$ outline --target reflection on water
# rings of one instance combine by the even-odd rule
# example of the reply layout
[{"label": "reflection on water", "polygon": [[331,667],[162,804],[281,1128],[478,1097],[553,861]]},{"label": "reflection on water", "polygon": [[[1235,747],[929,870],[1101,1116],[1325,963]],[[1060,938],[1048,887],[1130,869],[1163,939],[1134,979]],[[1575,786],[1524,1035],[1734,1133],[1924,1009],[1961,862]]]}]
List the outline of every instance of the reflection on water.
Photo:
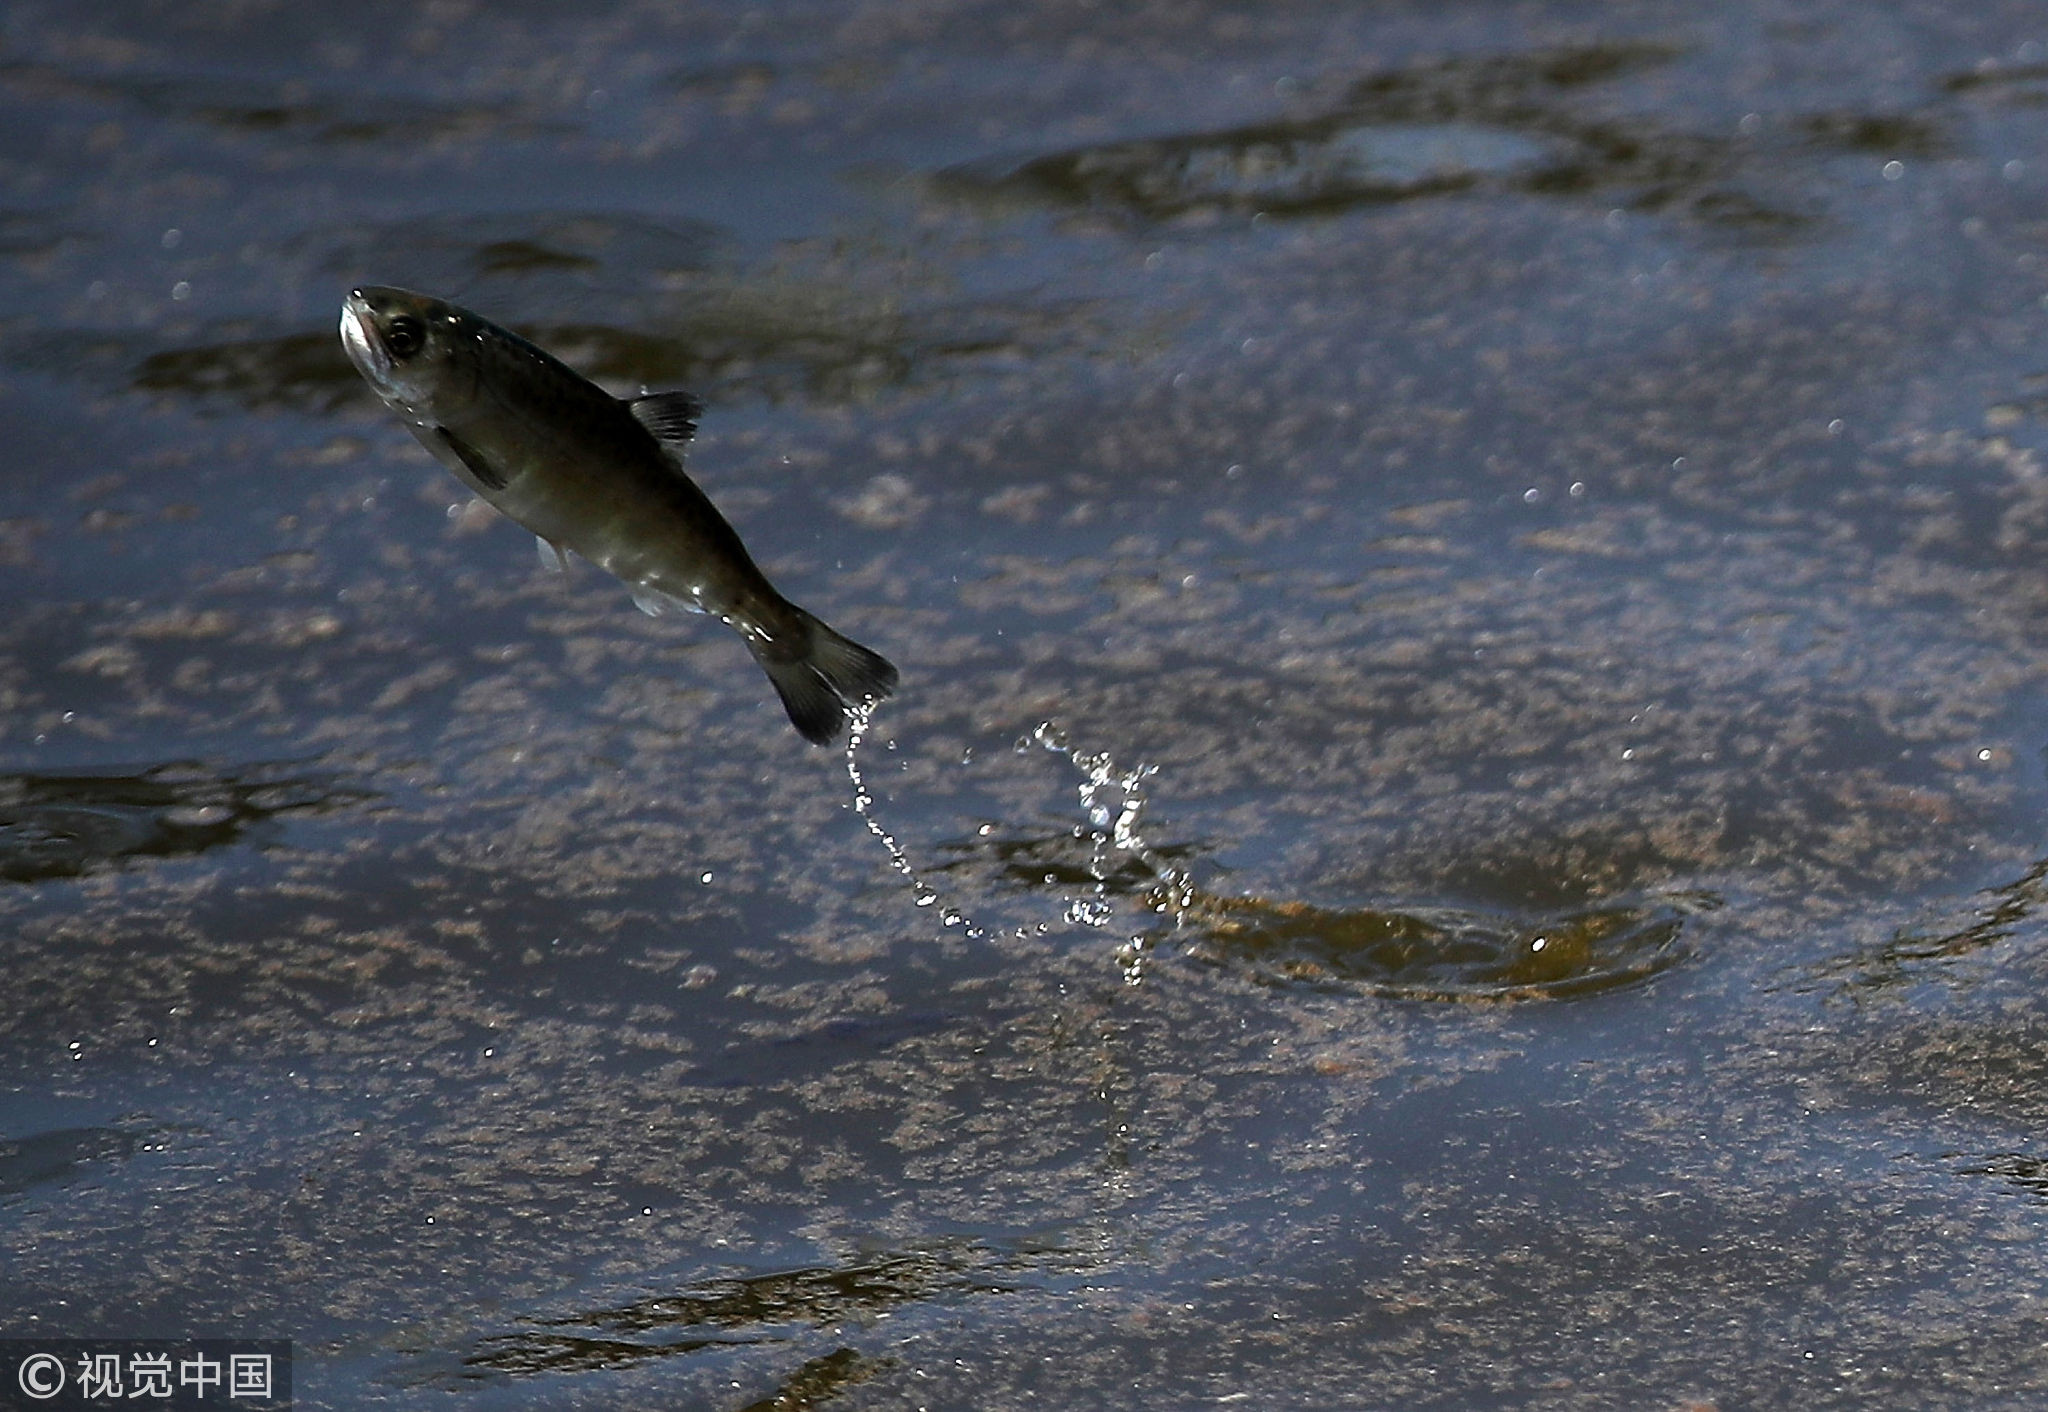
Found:
[{"label": "reflection on water", "polygon": [[486,1337],[462,1361],[463,1377],[514,1376],[620,1368],[715,1347],[788,1341],[809,1330],[870,1321],[903,1307],[1018,1289],[1036,1272],[1070,1266],[1079,1257],[1054,1247],[953,1242],[893,1250],[850,1263],[704,1281],[680,1293],[564,1318],[537,1320],[533,1329]]},{"label": "reflection on water", "polygon": [[193,855],[241,841],[258,841],[263,824],[282,814],[325,809],[367,798],[363,792],[341,788],[327,778],[278,774],[260,767],[222,774],[192,763],[172,763],[132,773],[51,772],[0,776],[0,881],[24,883],[82,876],[137,858]]},{"label": "reflection on water", "polygon": [[1365,78],[1306,113],[1222,130],[1085,146],[1010,164],[968,164],[941,174],[939,188],[975,199],[1018,200],[1086,208],[1154,222],[1193,215],[1327,215],[1376,204],[1482,189],[1589,198],[1644,211],[1680,214],[1709,227],[1767,241],[1795,234],[1814,220],[1806,199],[1794,189],[1766,190],[1759,183],[1787,157],[1784,138],[1819,155],[1868,151],[1910,157],[1946,151],[1945,136],[1930,118],[1832,112],[1796,119],[1783,130],[1747,125],[1733,133],[1672,132],[1645,116],[1620,120],[1583,113],[1579,90],[1671,63],[1681,51],[1655,44],[1624,44],[1444,61]]}]

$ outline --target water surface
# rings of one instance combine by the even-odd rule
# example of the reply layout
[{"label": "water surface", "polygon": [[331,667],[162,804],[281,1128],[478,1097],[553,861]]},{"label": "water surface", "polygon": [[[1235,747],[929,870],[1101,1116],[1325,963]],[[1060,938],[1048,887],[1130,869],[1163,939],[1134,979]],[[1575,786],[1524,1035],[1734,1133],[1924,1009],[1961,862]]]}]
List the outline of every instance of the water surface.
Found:
[{"label": "water surface", "polygon": [[[0,419],[12,441],[0,506],[0,1250],[0,1323],[26,1333],[292,1337],[306,1407],[2034,1406],[2048,1380],[2043,873],[2048,684],[2046,20],[2036,6],[1794,5],[1054,5],[136,6],[29,2],[0,19]],[[710,403],[691,465],[785,590],[904,669],[855,761],[909,879],[857,815],[844,758],[802,744],[729,634],[641,614],[594,568],[555,578],[371,401],[332,335],[338,300],[356,282],[418,284],[531,334],[619,392],[687,383]]]}]

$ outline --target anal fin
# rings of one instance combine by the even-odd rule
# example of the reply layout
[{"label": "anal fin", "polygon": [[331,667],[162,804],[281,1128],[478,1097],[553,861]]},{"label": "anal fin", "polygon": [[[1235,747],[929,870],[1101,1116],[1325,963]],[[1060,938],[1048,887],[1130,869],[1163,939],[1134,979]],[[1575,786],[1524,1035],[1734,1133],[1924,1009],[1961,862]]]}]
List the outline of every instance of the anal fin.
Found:
[{"label": "anal fin", "polygon": [[694,602],[643,584],[630,585],[631,600],[644,613],[652,617],[658,617],[670,612],[700,613],[704,610]]}]

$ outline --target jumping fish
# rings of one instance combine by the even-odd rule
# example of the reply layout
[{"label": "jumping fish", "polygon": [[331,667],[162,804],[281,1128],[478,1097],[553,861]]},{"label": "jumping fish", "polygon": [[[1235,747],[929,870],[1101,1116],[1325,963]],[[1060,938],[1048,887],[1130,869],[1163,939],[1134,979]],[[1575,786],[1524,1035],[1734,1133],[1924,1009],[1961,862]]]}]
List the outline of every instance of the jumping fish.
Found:
[{"label": "jumping fish", "polygon": [[843,732],[850,716],[892,693],[899,676],[893,665],[781,596],[753,562],[737,533],[683,469],[683,451],[696,429],[703,405],[686,391],[616,399],[532,343],[444,300],[397,288],[363,287],[350,292],[341,311],[340,336],[352,363],[424,446],[480,497],[537,536],[543,562],[559,570],[571,549],[624,581],[636,605],[652,616],[671,609],[712,614],[734,629],[766,672],[796,729],[812,743],[828,744]]}]

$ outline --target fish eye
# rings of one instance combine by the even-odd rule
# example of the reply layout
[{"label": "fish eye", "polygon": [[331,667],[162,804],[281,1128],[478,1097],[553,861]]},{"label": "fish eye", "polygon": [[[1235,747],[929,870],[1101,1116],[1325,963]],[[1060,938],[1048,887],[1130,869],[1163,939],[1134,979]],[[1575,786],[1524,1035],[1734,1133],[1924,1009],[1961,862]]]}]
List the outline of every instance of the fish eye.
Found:
[{"label": "fish eye", "polygon": [[410,315],[399,315],[391,320],[385,332],[385,342],[393,356],[400,359],[408,359],[420,351],[425,342],[425,331],[421,321]]}]

